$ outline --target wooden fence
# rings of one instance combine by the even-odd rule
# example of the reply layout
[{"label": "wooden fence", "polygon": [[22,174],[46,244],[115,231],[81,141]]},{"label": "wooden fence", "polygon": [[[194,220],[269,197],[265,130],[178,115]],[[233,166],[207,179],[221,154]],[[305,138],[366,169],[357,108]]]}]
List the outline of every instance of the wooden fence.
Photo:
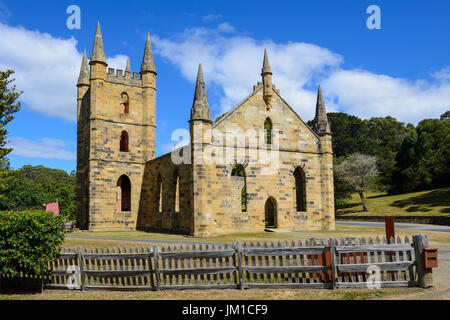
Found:
[{"label": "wooden fence", "polygon": [[[400,238],[390,239],[389,243],[384,239],[343,239],[315,240],[268,243],[252,242],[217,244],[185,244],[147,247],[101,249],[63,249],[60,256],[50,264],[51,275],[43,278],[45,287],[50,288],[88,290],[154,290],[177,289],[219,289],[276,288],[317,288],[322,289],[345,288],[368,288],[414,286],[418,286],[417,259],[413,248],[419,244],[413,243],[406,237],[402,243]],[[426,241],[426,235],[414,238],[416,242]]]}]

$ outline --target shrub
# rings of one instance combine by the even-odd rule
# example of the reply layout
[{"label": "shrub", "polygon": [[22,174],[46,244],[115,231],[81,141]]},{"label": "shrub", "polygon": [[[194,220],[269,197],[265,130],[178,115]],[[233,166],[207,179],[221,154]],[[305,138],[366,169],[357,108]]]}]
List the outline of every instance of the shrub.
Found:
[{"label": "shrub", "polygon": [[28,274],[41,275],[48,274],[48,263],[54,259],[58,254],[64,241],[65,233],[62,216],[55,217],[52,212],[38,211],[24,211],[22,212],[0,212],[0,273],[18,276],[21,271]]}]

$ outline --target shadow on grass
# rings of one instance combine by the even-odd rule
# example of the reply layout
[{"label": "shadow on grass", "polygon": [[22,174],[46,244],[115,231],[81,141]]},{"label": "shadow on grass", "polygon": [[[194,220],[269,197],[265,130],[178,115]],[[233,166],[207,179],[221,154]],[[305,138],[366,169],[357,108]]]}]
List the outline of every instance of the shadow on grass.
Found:
[{"label": "shadow on grass", "polygon": [[422,195],[401,200],[394,201],[390,206],[401,208],[406,208],[405,210],[409,212],[419,212],[417,211],[426,212],[431,211],[435,207],[445,207],[439,210],[443,213],[450,213],[450,188],[446,188],[448,189],[443,189],[431,191]]}]

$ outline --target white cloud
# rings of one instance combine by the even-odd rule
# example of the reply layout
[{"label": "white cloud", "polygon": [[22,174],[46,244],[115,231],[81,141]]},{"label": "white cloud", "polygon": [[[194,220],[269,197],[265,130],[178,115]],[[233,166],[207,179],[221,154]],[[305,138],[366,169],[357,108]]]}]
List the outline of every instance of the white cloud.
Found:
[{"label": "white cloud", "polygon": [[43,138],[38,141],[34,141],[18,137],[13,137],[7,147],[13,148],[12,155],[20,156],[30,158],[50,159],[69,160],[71,161],[76,160],[76,155],[74,150],[70,150],[75,147],[75,143],[56,139]]},{"label": "white cloud", "polygon": [[124,71],[126,67],[126,62],[128,58],[127,56],[119,54],[111,58],[108,58],[107,60],[108,68],[110,68],[119,69]]},{"label": "white cloud", "polygon": [[225,22],[218,25],[218,30],[224,33],[233,33],[235,30],[235,28],[227,22]]},{"label": "white cloud", "polygon": [[308,91],[303,87],[310,85],[313,78],[324,74],[328,70],[335,68],[341,63],[342,57],[314,44],[300,43],[277,44],[270,40],[259,42],[251,38],[237,35],[229,37],[225,36],[220,29],[194,28],[186,31],[174,39],[164,39],[154,36],[155,52],[165,58],[178,67],[185,78],[194,83],[197,71],[198,64],[202,63],[208,88],[208,83],[214,83],[222,89],[224,94],[218,107],[221,112],[227,111],[244,98],[251,92],[252,85],[261,80],[260,76],[262,64],[264,48],[267,48],[273,73],[273,80],[277,87],[281,89],[284,97],[295,106],[300,115],[308,119],[314,115],[315,92]]},{"label": "white cloud", "polygon": [[[13,69],[15,72],[14,76],[17,89],[25,91],[20,100],[24,102],[26,107],[48,116],[61,118],[70,121],[76,121],[76,85],[81,63],[82,53],[77,50],[77,40],[73,38],[67,39],[56,38],[47,33],[42,33],[38,31],[31,31],[21,27],[13,27],[0,23],[0,69]],[[126,57],[119,55],[107,60],[116,68],[125,69]]]},{"label": "white cloud", "polygon": [[172,38],[165,39],[154,36],[155,52],[168,60],[178,68],[183,76],[191,82],[195,81],[198,64],[202,63],[207,85],[215,84],[224,91],[219,106],[213,106],[213,113],[218,111],[223,112],[231,109],[251,92],[251,86],[262,79],[260,78],[264,48],[267,48],[273,75],[273,81],[283,96],[305,121],[314,118],[317,87],[321,82],[328,111],[342,111],[365,118],[391,115],[402,121],[415,123],[425,118],[437,117],[450,107],[450,66],[432,74],[433,79],[413,81],[358,69],[346,70],[342,68],[343,57],[325,48],[313,44],[300,42],[277,43],[271,40],[258,41],[250,37],[234,34],[228,34],[233,27],[226,22],[216,29],[206,28],[194,28],[188,29]]},{"label": "white cloud", "polygon": [[220,14],[207,14],[209,15],[202,16],[203,23],[204,22],[211,22],[222,18],[222,15]]},{"label": "white cloud", "polygon": [[416,123],[425,118],[437,118],[449,108],[450,104],[450,83],[446,82],[435,83],[424,81],[420,81],[412,82],[405,79],[395,78],[385,75],[381,75],[362,70],[340,70],[331,74],[324,84],[328,96],[336,100],[337,106],[344,107],[346,112],[366,118],[390,115],[402,121]]}]

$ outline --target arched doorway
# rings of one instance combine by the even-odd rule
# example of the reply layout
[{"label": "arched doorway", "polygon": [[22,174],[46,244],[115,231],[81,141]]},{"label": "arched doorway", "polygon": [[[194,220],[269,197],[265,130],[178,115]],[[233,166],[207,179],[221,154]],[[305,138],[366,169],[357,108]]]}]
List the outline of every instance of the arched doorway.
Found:
[{"label": "arched doorway", "polygon": [[128,212],[131,211],[131,184],[130,180],[126,175],[122,175],[119,179],[117,183],[118,192],[117,207],[120,211],[124,212]]},{"label": "arched doorway", "polygon": [[266,228],[276,228],[278,227],[277,222],[277,205],[276,201],[273,197],[269,197],[271,198],[268,198],[265,204],[265,224]]}]

